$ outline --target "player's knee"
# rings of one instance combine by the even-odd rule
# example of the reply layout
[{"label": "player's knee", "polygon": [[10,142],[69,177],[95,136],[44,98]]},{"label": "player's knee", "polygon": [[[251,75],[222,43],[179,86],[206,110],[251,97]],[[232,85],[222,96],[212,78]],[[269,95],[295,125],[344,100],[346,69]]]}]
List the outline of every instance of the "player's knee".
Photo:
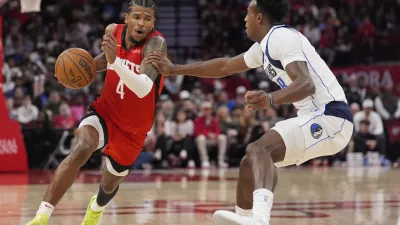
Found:
[{"label": "player's knee", "polygon": [[91,157],[93,150],[93,148],[91,144],[84,142],[83,143],[82,141],[77,143],[72,152],[70,155],[71,161],[79,166],[81,166]]},{"label": "player's knee", "polygon": [[205,135],[200,135],[196,138],[196,142],[206,141],[206,139]]},{"label": "player's knee", "polygon": [[249,157],[251,157],[255,155],[260,154],[264,152],[264,148],[258,143],[256,142],[255,142],[248,144],[248,146],[246,148],[246,155]]},{"label": "player's knee", "polygon": [[240,168],[242,169],[251,167],[251,164],[248,156],[246,154],[242,159],[240,163]]},{"label": "player's knee", "polygon": [[221,141],[226,141],[227,140],[227,136],[225,134],[222,134],[218,135],[218,140]]}]

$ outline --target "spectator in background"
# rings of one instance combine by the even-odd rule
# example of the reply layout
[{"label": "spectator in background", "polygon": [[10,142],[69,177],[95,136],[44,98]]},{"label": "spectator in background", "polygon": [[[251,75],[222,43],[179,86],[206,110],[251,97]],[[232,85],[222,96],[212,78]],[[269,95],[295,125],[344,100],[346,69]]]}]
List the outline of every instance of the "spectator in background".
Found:
[{"label": "spectator in background", "polygon": [[376,28],[372,23],[369,16],[367,15],[365,16],[364,16],[363,20],[357,31],[358,48],[358,52],[361,56],[361,60],[365,60],[367,62],[372,62],[373,58],[373,53],[375,48],[375,44]]},{"label": "spectator in background", "polygon": [[9,117],[13,120],[17,120],[18,118],[17,112],[17,108],[14,107],[14,99],[12,98],[8,98],[7,101],[7,108],[9,112]]},{"label": "spectator in background", "polygon": [[203,115],[197,118],[194,123],[194,132],[196,143],[197,148],[199,152],[202,168],[209,168],[210,166],[209,158],[208,153],[208,148],[213,147],[218,147],[218,163],[219,167],[225,167],[229,166],[225,162],[225,155],[227,148],[227,137],[223,134],[221,132],[220,126],[216,118],[212,116],[212,103],[208,102],[203,102],[201,108]]},{"label": "spectator in background", "polygon": [[59,109],[60,113],[59,115],[55,115],[54,118],[54,124],[55,128],[60,129],[71,129],[75,128],[76,124],[77,124],[77,120],[72,116],[70,107],[66,104],[62,104]]},{"label": "spectator in background", "polygon": [[271,92],[270,91],[270,84],[268,83],[269,82],[264,80],[260,82],[258,86],[258,89],[263,91],[267,93]]},{"label": "spectator in background", "polygon": [[[191,168],[194,168],[195,166],[192,156],[193,148],[194,145],[193,140],[193,132],[194,128],[193,121],[188,119],[185,111],[182,109],[177,111],[172,121],[167,121],[166,124],[165,135],[172,139],[172,144],[168,151],[168,157],[179,157],[179,161],[181,165],[186,164]],[[172,166],[177,166],[176,164]]]},{"label": "spectator in background", "polygon": [[394,95],[393,88],[393,84],[389,84],[383,87],[383,91],[380,95],[375,98],[375,106],[376,110],[380,115],[384,121],[400,118],[400,102],[398,97]]},{"label": "spectator in background", "polygon": [[247,145],[249,142],[250,135],[253,128],[257,123],[256,119],[255,119],[253,111],[247,108],[244,108],[242,112],[242,114],[239,120],[239,135],[238,133],[239,143],[242,145]]},{"label": "spectator in background", "polygon": [[44,108],[46,110],[52,111],[51,112],[53,117],[60,114],[60,106],[64,104],[65,104],[60,98],[60,94],[56,91],[51,91],[48,103],[46,105]]},{"label": "spectator in background", "polygon": [[228,148],[233,145],[237,144],[238,128],[238,125],[233,122],[231,117],[230,116],[229,112],[229,108],[225,106],[222,106],[217,109],[217,119],[219,123],[221,129],[221,133],[227,136],[228,140]]},{"label": "spectator in background", "polygon": [[273,107],[271,107],[266,110],[266,115],[269,122],[269,126],[273,127],[277,123],[285,119],[282,119],[284,118],[278,116],[275,108]]},{"label": "spectator in background", "polygon": [[242,86],[240,86],[236,88],[236,106],[239,107],[244,107],[246,105],[244,96],[245,96],[246,91],[247,91],[246,87]]},{"label": "spectator in background", "polygon": [[398,97],[393,93],[393,84],[389,84],[383,87],[383,93],[375,98],[375,107],[377,111],[383,119],[386,132],[386,136],[388,139],[387,158],[395,162],[400,154],[399,150],[400,144],[400,137],[399,133],[400,125],[400,101]]},{"label": "spectator in background", "polygon": [[14,108],[20,108],[18,107],[22,106],[22,104],[24,97],[24,92],[22,88],[20,87],[16,87],[14,90],[13,98],[13,102]]},{"label": "spectator in background", "polygon": [[[158,111],[156,114],[153,126],[151,130],[149,131],[147,139],[148,139],[152,140],[155,144],[155,150],[153,149],[145,149],[148,151],[154,151],[154,163],[155,163],[157,167],[166,168],[168,168],[167,155],[167,150],[170,146],[167,146],[168,140],[168,138],[165,133],[165,126],[166,118],[164,115],[163,111]],[[136,165],[140,167],[142,165]]]},{"label": "spectator in background", "polygon": [[376,136],[370,133],[369,130],[369,126],[370,124],[368,120],[361,120],[359,126],[359,130],[354,136],[354,152],[361,152],[365,155],[368,151],[376,151],[377,143]]},{"label": "spectator in background", "polygon": [[34,136],[34,140],[33,144],[32,151],[28,151],[29,167],[32,168],[39,168],[41,163],[46,159],[48,159],[48,157],[55,149],[57,145],[59,138],[55,130],[52,122],[50,118],[49,114],[42,110],[39,114],[38,119],[35,124],[34,129],[35,129]]},{"label": "spectator in background", "polygon": [[84,99],[83,95],[80,95],[76,97],[71,105],[71,113],[72,115],[76,121],[80,121],[82,118],[85,112],[84,102],[83,97]]},{"label": "spectator in background", "polygon": [[358,103],[352,103],[350,106],[350,110],[354,118],[354,115],[360,111],[360,107]]},{"label": "spectator in background", "polygon": [[23,105],[18,108],[17,111],[17,119],[21,124],[26,125],[27,125],[37,120],[39,112],[37,107],[36,106],[32,104],[31,99],[29,95],[28,95],[26,96],[25,96],[23,101]]},{"label": "spectator in background", "polygon": [[309,40],[312,45],[316,47],[319,46],[321,37],[321,31],[314,20],[310,20],[304,27],[304,34]]},{"label": "spectator in background", "polygon": [[231,112],[236,106],[236,105],[235,101],[229,99],[228,93],[225,91],[221,91],[218,97],[217,106],[219,107],[223,107],[223,106],[228,108],[229,112]]},{"label": "spectator in background", "polygon": [[354,74],[352,74],[349,78],[347,82],[348,86],[347,90],[345,90],[345,94],[349,105],[353,104],[351,103],[356,103],[360,105],[361,106],[362,99],[361,98],[361,89],[359,88],[357,76]]},{"label": "spectator in background", "polygon": [[172,96],[176,96],[181,90],[182,85],[184,78],[183,74],[178,76],[167,76],[165,79],[164,88],[166,89],[163,89]]},{"label": "spectator in background", "polygon": [[378,150],[381,155],[381,157],[382,161],[386,161],[386,142],[384,133],[384,129],[381,117],[380,116],[377,112],[373,111],[373,107],[374,103],[371,99],[367,99],[363,101],[363,110],[355,114],[353,119],[354,123],[354,127],[356,132],[360,132],[360,124],[362,120],[366,120],[370,123],[369,124],[368,130],[370,134],[375,136],[377,143],[376,149]]},{"label": "spectator in background", "polygon": [[174,111],[174,104],[172,100],[167,100],[163,102],[162,103],[161,108],[161,112],[165,118],[166,119],[170,119],[168,120],[172,119]]}]

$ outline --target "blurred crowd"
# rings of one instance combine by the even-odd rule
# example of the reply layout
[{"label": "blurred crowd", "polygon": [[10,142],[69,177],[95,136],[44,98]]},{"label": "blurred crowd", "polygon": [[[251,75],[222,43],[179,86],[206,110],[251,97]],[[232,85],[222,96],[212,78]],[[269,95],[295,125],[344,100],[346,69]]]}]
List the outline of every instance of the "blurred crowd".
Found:
[{"label": "blurred crowd", "polygon": [[[399,58],[400,37],[398,16],[400,11],[399,2],[395,0],[386,0],[382,1],[374,0],[288,0],[291,4],[289,15],[285,18],[285,23],[294,27],[304,34],[310,41],[329,65],[340,66],[358,64],[368,64],[379,61],[395,60]],[[238,54],[246,51],[251,44],[247,39],[244,28],[244,19],[246,15],[248,0],[200,0],[201,11],[200,15],[201,23],[202,56],[209,58]],[[211,44],[212,48],[208,48]]]},{"label": "blurred crowd", "polygon": [[[71,47],[85,48],[93,55],[99,54],[101,37],[106,24],[121,21],[127,4],[116,0],[97,0],[97,4],[90,4],[90,0],[63,0],[57,1],[43,0],[42,13],[20,14],[18,0],[11,0],[1,10],[4,19],[3,32],[4,47],[3,88],[11,118],[21,122],[27,148],[30,168],[42,168],[47,159],[56,149],[63,131],[70,130],[72,135],[89,104],[101,94],[105,74],[99,72],[91,85],[81,90],[72,90],[64,88],[54,80],[54,66],[57,56],[64,50]],[[248,89],[257,89],[271,92],[280,88],[267,80],[263,70],[259,69],[221,79],[201,79],[182,75],[166,78],[163,93],[158,104],[154,125],[149,133],[143,150],[134,168],[154,167],[159,168],[202,166],[206,168],[213,165],[223,167],[238,165],[245,152],[246,145],[257,139],[279,121],[296,116],[296,109],[291,105],[279,106],[253,113],[244,108],[244,95]],[[397,18],[398,4],[393,1],[354,0],[325,2],[293,0],[290,13],[286,21],[304,33],[329,64],[336,65],[371,63],[380,60],[390,60],[398,57],[398,23]],[[397,161],[399,154],[395,151],[400,141],[392,132],[400,117],[399,98],[394,95],[392,86],[387,86],[382,89],[367,89],[359,78],[353,75],[347,82],[341,81],[354,114],[356,132],[351,145],[338,155],[314,160],[312,165],[330,165],[344,162],[346,151],[366,152],[374,151],[379,153],[385,166]],[[183,56],[173,56],[187,63],[215,57],[236,55],[244,51],[252,44],[246,38],[243,27],[248,2],[243,0],[201,1],[199,3],[199,15],[201,23],[201,44],[198,49],[188,48]],[[100,166],[97,157],[90,166]],[[381,54],[383,50],[389,52]]]}]

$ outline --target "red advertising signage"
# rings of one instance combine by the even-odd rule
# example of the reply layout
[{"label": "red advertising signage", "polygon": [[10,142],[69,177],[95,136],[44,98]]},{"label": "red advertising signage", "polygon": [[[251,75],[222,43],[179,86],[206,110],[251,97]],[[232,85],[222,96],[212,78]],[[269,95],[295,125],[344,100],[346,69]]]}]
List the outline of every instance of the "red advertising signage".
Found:
[{"label": "red advertising signage", "polygon": [[3,94],[2,86],[3,80],[2,81],[3,76],[2,72],[3,62],[3,52],[2,29],[2,19],[0,16],[0,172],[25,172],[28,170],[27,163],[27,159],[26,154],[25,147],[19,123],[10,119],[8,114],[8,110],[6,104],[6,100]]}]

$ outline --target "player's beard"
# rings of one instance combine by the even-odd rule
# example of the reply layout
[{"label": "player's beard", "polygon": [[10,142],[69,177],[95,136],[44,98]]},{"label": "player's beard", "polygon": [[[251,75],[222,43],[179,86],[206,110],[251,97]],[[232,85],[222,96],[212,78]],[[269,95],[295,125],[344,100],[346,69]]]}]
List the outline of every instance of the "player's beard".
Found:
[{"label": "player's beard", "polygon": [[146,40],[146,38],[144,38],[144,39],[139,41],[135,40],[136,39],[132,36],[129,36],[129,38],[130,42],[134,44],[136,46],[144,44]]}]

